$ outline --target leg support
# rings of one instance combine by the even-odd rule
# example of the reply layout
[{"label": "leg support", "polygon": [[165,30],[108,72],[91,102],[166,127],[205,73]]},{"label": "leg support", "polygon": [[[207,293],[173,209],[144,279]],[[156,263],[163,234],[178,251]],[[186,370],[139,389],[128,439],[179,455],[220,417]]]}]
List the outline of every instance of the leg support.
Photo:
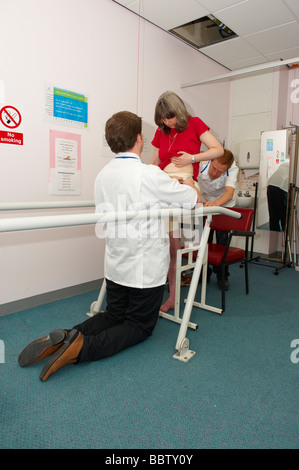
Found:
[{"label": "leg support", "polygon": [[101,310],[102,305],[106,292],[106,281],[104,277],[104,279],[101,288],[98,298],[98,300],[92,303],[90,307],[90,313],[89,311],[86,315],[90,317],[92,317],[97,314],[103,312],[102,308]]},{"label": "leg support", "polygon": [[179,332],[176,345],[177,353],[173,357],[181,361],[186,362],[192,357],[194,356],[195,352],[189,349],[189,341],[186,337],[187,330],[189,322],[200,275],[203,263],[207,255],[207,246],[210,230],[210,225],[212,217],[209,213],[206,221],[198,251],[196,262],[187,298],[185,307]]}]

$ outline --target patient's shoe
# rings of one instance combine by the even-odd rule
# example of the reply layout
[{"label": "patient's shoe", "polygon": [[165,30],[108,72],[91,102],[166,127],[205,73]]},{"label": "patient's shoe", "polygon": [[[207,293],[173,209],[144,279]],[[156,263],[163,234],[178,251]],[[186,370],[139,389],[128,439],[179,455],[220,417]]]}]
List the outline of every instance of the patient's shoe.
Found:
[{"label": "patient's shoe", "polygon": [[[223,282],[224,284],[224,290],[229,290],[230,288],[230,284],[227,278],[225,278]],[[222,289],[222,282],[221,278],[217,278],[218,287],[221,289]]]},{"label": "patient's shoe", "polygon": [[20,354],[18,358],[19,366],[24,367],[33,364],[40,361],[53,354],[62,346],[64,340],[68,334],[66,330],[58,329],[49,333],[49,335],[42,338],[36,340],[29,344]]},{"label": "patient's shoe", "polygon": [[76,363],[81,350],[83,346],[84,337],[81,332],[73,328],[69,333],[59,350],[53,355],[45,365],[43,369],[40,374],[40,381],[46,381],[49,376],[61,368],[67,365]]}]

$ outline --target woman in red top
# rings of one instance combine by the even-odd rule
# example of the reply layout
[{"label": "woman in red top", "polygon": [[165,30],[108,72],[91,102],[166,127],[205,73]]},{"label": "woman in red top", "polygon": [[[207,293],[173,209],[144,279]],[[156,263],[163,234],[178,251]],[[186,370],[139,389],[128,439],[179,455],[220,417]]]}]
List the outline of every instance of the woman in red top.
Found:
[{"label": "woman in red top", "polygon": [[[197,180],[199,171],[199,161],[207,161],[222,156],[224,152],[223,148],[216,138],[211,134],[209,128],[200,118],[191,116],[188,112],[182,99],[173,92],[168,91],[161,95],[156,105],[155,112],[155,122],[158,127],[151,145],[155,147],[151,163],[157,165],[171,177],[178,179],[179,183],[192,185],[198,190]],[[170,263],[168,275],[169,289],[169,297],[161,307],[160,311],[167,312],[170,308],[174,308],[175,298],[176,256],[177,249],[181,246],[180,239],[174,230],[172,224],[170,224]],[[201,142],[207,147],[206,151],[201,152]]]}]

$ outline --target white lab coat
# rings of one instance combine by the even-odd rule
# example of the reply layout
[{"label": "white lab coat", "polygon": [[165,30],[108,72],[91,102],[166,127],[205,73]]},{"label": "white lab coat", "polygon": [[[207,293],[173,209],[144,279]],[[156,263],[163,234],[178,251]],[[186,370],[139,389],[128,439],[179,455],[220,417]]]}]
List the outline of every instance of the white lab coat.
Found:
[{"label": "white lab coat", "polygon": [[[209,177],[209,169],[210,161],[208,162],[201,162],[200,166],[200,170],[198,178],[198,182],[200,189],[201,197],[203,202],[212,201],[217,199],[224,194],[225,187],[228,186],[235,188],[237,180],[239,168],[237,166],[234,162],[227,172],[214,180]],[[223,205],[226,207],[234,207],[236,202],[235,197]]]},{"label": "white lab coat", "polygon": [[278,168],[275,171],[269,178],[267,184],[268,185],[279,187],[281,189],[286,192],[288,192],[289,182],[289,173],[290,165],[288,160],[287,162],[280,164]]},{"label": "white lab coat", "polygon": [[[176,180],[172,179],[157,166],[143,164],[137,155],[129,153],[124,153],[118,155],[103,168],[98,175],[95,182],[95,200],[97,212],[110,211],[121,211],[141,209],[159,209],[165,207],[182,207],[191,209],[197,204],[197,191],[186,185],[182,185]],[[164,228],[164,220],[145,220],[106,224],[105,277],[113,282],[130,287],[141,288],[155,287],[165,283],[169,265],[169,240]]]}]

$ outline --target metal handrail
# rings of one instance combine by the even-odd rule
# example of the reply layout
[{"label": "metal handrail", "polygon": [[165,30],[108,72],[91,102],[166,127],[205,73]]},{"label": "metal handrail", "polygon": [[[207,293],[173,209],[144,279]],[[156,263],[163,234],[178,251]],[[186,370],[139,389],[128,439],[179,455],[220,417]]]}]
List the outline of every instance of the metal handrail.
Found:
[{"label": "metal handrail", "polygon": [[90,207],[94,207],[96,205],[92,199],[88,201],[55,201],[33,202],[14,202],[0,203],[0,211],[21,210],[49,209],[64,208]]},{"label": "metal handrail", "polygon": [[123,211],[121,212],[98,212],[86,214],[78,214],[51,216],[27,217],[0,219],[0,232],[6,232],[28,230],[50,228],[93,224],[111,222],[115,222],[128,221],[133,219],[138,220],[150,218],[162,218],[180,216],[188,216],[192,215],[203,216],[210,214],[214,214],[218,213],[227,215],[236,218],[241,218],[241,214],[223,207],[218,207],[213,206],[209,207],[200,207],[190,210],[180,208],[149,210]]}]

